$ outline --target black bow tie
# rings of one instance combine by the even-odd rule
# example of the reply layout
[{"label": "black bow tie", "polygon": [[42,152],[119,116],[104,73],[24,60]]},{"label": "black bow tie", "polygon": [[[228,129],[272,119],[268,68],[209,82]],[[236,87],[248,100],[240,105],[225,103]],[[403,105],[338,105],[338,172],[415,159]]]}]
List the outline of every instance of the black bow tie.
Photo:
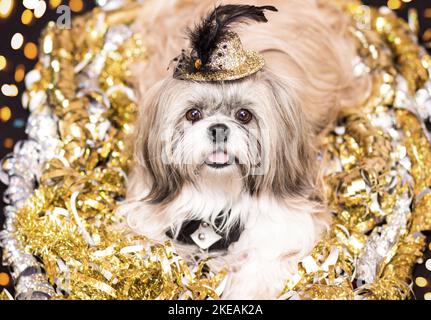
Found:
[{"label": "black bow tie", "polygon": [[[229,246],[233,243],[238,241],[243,230],[241,227],[239,221],[226,233],[222,233],[217,230],[217,228],[214,228],[214,231],[222,237],[221,239],[216,242],[207,249],[210,253],[212,251],[223,250],[227,250]],[[175,240],[185,244],[192,245],[197,245],[191,236],[199,227],[203,221],[201,220],[186,220],[182,225],[177,237],[174,239],[174,235],[172,229],[170,229],[165,233],[168,237]],[[219,227],[222,222],[222,218],[220,217],[216,219],[216,227]]]}]

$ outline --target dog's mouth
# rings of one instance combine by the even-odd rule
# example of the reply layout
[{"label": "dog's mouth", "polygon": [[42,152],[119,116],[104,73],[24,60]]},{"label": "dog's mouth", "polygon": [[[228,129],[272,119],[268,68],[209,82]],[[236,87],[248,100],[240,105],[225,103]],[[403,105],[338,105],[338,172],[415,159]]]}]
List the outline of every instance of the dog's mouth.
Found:
[{"label": "dog's mouth", "polygon": [[235,163],[235,157],[230,156],[227,152],[223,151],[217,151],[210,154],[205,161],[205,164],[210,167],[217,169],[222,169],[227,167]]}]

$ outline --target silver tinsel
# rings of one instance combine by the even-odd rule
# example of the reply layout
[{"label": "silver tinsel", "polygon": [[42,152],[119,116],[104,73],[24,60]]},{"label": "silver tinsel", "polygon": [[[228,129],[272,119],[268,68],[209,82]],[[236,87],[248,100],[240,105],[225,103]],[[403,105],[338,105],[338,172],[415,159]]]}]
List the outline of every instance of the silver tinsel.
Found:
[{"label": "silver tinsel", "polygon": [[[15,238],[14,234],[15,216],[17,211],[33,193],[38,184],[45,163],[56,156],[56,150],[60,143],[58,132],[58,121],[47,101],[46,92],[39,91],[30,97],[28,93],[24,93],[22,100],[24,108],[29,108],[30,114],[26,129],[29,139],[17,143],[12,154],[7,155],[1,162],[0,181],[8,186],[3,198],[7,206],[4,211],[5,219],[4,229],[0,232],[0,239],[4,254],[3,255],[4,263],[12,268],[12,277],[15,282],[15,299],[48,299],[52,296],[62,292],[55,292],[44,274],[42,266],[32,255],[27,254]],[[112,124],[101,116],[109,107],[109,101],[96,82],[105,63],[107,55],[132,36],[129,26],[121,25],[110,28],[106,35],[103,50],[90,61],[78,65],[76,69],[79,86],[78,96],[83,96],[93,92],[100,94],[106,103],[102,104],[90,99],[89,111],[91,120],[90,125],[94,126],[96,130],[89,130],[98,134],[94,139],[103,139]],[[28,73],[24,81],[28,90],[41,79],[40,72],[35,70]],[[110,1],[103,1],[105,10],[110,10],[122,5],[124,1],[114,0]],[[49,63],[49,56],[41,56],[41,62]],[[103,12],[100,18],[104,18]]]}]

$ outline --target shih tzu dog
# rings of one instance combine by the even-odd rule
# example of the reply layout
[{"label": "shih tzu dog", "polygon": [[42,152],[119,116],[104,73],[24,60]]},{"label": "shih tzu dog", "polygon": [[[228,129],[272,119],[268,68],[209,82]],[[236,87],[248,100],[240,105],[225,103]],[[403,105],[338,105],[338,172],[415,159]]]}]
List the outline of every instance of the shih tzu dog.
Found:
[{"label": "shih tzu dog", "polygon": [[302,0],[231,1],[227,4],[208,0],[185,0],[149,1],[142,6],[142,24],[134,26],[142,33],[150,51],[150,60],[134,67],[134,77],[140,98],[140,114],[134,138],[135,166],[130,174],[127,198],[118,210],[132,231],[158,241],[172,240],[182,257],[190,260],[210,258],[208,264],[215,271],[228,266],[230,273],[222,299],[275,299],[282,291],[286,282],[296,271],[297,263],[309,253],[330,222],[330,215],[321,196],[319,178],[322,165],[317,156],[320,134],[330,128],[340,108],[356,106],[363,102],[369,87],[369,79],[353,75],[354,63],[357,59],[354,42],[349,34],[347,17],[326,1]]}]

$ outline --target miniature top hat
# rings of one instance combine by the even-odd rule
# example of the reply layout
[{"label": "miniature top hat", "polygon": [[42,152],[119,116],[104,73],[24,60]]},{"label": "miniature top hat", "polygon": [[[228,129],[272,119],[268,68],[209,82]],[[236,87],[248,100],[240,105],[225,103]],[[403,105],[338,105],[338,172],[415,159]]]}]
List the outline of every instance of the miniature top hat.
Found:
[{"label": "miniature top hat", "polygon": [[240,79],[251,75],[257,72],[263,68],[265,64],[263,56],[257,52],[244,50],[239,35],[229,29],[233,23],[244,22],[247,20],[252,20],[260,22],[268,22],[263,10],[278,11],[274,6],[264,6],[260,7],[245,5],[226,5],[216,7],[205,19],[192,30],[188,31],[191,44],[191,48],[187,51],[183,50],[181,54],[172,61],[176,63],[173,76],[177,79],[181,80],[202,81],[230,81]]}]

